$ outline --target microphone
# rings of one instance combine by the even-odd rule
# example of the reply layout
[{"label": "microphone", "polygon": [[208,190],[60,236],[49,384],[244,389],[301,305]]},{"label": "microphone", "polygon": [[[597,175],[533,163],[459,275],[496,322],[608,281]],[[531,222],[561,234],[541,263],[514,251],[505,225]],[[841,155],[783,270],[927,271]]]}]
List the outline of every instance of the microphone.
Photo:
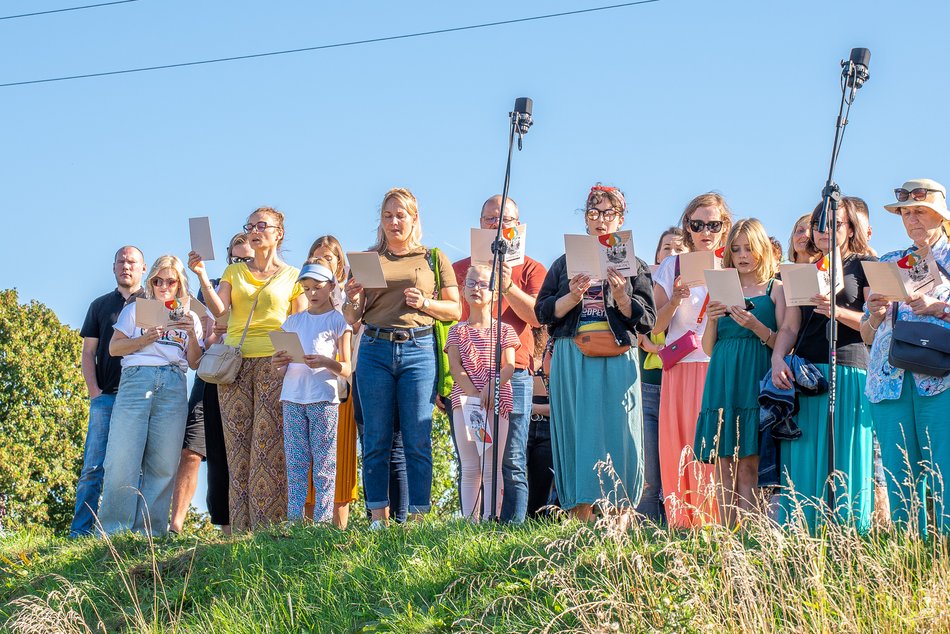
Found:
[{"label": "microphone", "polygon": [[533,123],[532,114],[533,102],[531,98],[523,97],[521,98],[516,98],[513,110],[510,114],[518,136],[518,149],[522,150],[522,140],[524,136]]},{"label": "microphone", "polygon": [[843,61],[841,66],[845,69],[843,73],[846,78],[846,85],[859,90],[869,78],[868,68],[870,59],[870,51],[866,48],[852,48],[848,62]]}]

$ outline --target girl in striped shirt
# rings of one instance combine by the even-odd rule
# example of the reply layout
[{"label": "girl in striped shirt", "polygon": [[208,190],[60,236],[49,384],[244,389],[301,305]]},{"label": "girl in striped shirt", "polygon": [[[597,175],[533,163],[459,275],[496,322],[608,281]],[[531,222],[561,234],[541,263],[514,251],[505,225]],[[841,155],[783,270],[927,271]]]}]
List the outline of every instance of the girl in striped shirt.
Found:
[{"label": "girl in striped shirt", "polygon": [[[475,265],[468,270],[462,294],[470,309],[469,319],[452,327],[447,336],[445,350],[448,355],[451,372],[455,382],[450,396],[453,410],[453,434],[459,459],[461,509],[463,516],[476,520],[491,517],[490,507],[492,487],[501,485],[501,463],[508,432],[508,415],[512,409],[512,390],[509,382],[515,368],[515,350],[521,343],[512,326],[502,323],[502,350],[499,429],[496,440],[493,433],[493,368],[497,323],[492,317],[492,309],[498,293],[489,290],[491,271],[486,265]],[[492,475],[493,442],[497,442],[498,463]],[[499,489],[495,516],[501,509],[502,493]],[[463,396],[472,401],[463,411]]]}]

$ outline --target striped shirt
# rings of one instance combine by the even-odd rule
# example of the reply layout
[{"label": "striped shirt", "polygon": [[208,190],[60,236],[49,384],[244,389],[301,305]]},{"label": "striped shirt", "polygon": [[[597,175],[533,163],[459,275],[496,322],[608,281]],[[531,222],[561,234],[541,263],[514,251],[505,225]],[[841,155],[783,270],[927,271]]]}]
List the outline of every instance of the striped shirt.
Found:
[{"label": "striped shirt", "polygon": [[[488,328],[476,328],[469,326],[467,322],[461,322],[450,328],[446,340],[445,350],[454,345],[458,348],[463,368],[475,387],[480,391],[489,385],[493,370],[492,358],[494,353],[495,335],[497,322],[492,319],[492,326]],[[522,344],[515,331],[510,325],[502,323],[502,349],[517,349]],[[500,398],[500,413],[505,416],[512,411],[513,403],[511,386],[509,381],[501,387]],[[460,398],[463,394],[460,384],[456,381],[450,394],[453,408],[461,408]]]}]

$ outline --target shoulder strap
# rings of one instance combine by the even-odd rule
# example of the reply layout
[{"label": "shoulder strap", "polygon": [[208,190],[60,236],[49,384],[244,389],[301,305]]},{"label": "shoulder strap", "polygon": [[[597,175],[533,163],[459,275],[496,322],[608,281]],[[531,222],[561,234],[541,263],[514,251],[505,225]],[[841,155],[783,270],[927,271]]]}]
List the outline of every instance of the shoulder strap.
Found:
[{"label": "shoulder strap", "polygon": [[893,330],[896,326],[896,323],[898,319],[899,302],[895,301],[892,303],[891,322],[891,326]]},{"label": "shoulder strap", "polygon": [[675,259],[674,268],[674,279],[680,275],[680,261],[678,253],[677,255],[673,256],[677,259]]},{"label": "shoulder strap", "polygon": [[257,292],[253,303],[238,346],[238,349],[242,348],[255,310],[263,290],[276,278],[276,276],[282,272],[283,266],[275,272]]},{"label": "shoulder strap", "polygon": [[766,296],[770,296],[775,279],[774,277],[769,280],[766,291]]},{"label": "shoulder strap", "polygon": [[441,277],[439,261],[439,248],[435,247],[429,250],[429,262],[435,277],[434,297],[438,297],[441,290]]}]

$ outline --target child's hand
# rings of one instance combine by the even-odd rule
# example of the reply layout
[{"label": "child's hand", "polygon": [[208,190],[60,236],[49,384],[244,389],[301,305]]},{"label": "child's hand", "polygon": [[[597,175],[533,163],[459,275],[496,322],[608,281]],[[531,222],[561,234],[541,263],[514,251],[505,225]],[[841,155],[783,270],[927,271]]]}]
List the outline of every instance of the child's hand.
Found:
[{"label": "child's hand", "polygon": [[484,388],[481,392],[480,397],[480,404],[483,409],[487,412],[493,411],[493,390],[491,385]]},{"label": "child's hand", "polygon": [[314,354],[305,354],[304,359],[307,366],[312,369],[318,369],[325,368],[334,360],[324,355]]},{"label": "child's hand", "polygon": [[275,352],[275,353],[272,357],[271,363],[276,369],[281,370],[285,369],[292,361],[291,355],[286,351],[282,351]]}]

